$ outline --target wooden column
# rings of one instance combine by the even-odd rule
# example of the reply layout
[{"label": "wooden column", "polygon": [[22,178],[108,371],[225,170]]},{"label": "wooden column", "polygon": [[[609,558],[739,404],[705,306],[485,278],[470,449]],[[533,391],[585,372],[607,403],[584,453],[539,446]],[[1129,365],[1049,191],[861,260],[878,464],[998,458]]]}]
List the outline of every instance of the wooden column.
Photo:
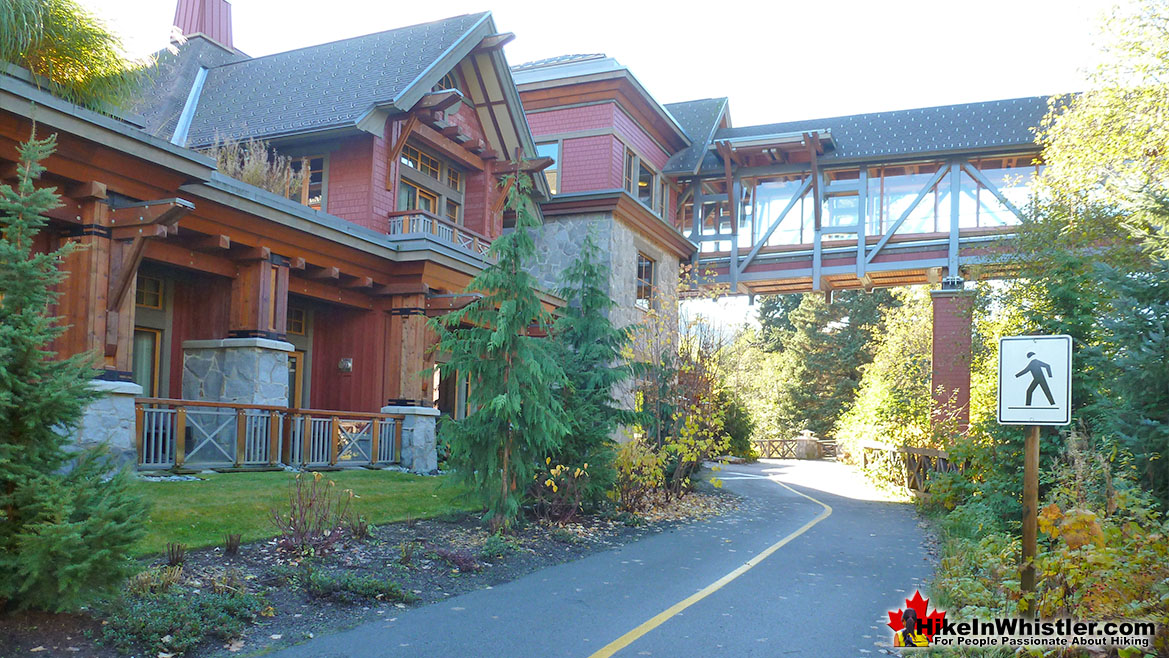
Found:
[{"label": "wooden column", "polygon": [[111,228],[105,186],[97,182],[78,187],[73,197],[80,202],[80,223],[67,240],[81,247],[64,259],[61,268],[69,274],[61,287],[62,294],[58,308],[64,325],[68,327],[55,345],[61,358],[87,352],[96,356],[95,365],[110,371],[115,376],[116,364],[113,355],[106,356],[107,301],[110,272]]},{"label": "wooden column", "polygon": [[239,264],[239,275],[233,280],[229,324],[229,337],[234,338],[256,337],[260,338],[279,339],[286,333],[289,261],[282,257],[273,255],[265,248],[250,250],[236,259]]},{"label": "wooden column", "polygon": [[397,295],[390,299],[389,339],[386,357],[386,382],[387,400],[395,400],[397,404],[409,406],[415,404],[428,405],[432,402],[429,381],[421,372],[433,366],[433,357],[429,352],[436,339],[434,332],[428,328],[425,314],[426,298],[424,294]]}]

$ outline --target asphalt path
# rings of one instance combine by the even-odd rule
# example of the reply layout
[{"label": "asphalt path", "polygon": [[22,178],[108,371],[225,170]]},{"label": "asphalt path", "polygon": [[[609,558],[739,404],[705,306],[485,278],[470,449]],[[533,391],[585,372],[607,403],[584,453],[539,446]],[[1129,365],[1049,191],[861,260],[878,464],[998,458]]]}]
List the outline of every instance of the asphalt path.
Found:
[{"label": "asphalt path", "polygon": [[883,501],[847,467],[836,463],[768,460],[758,464],[727,467],[717,474],[727,489],[745,497],[738,512],[646,537],[622,547],[539,571],[515,581],[402,613],[392,620],[381,620],[315,639],[275,654],[282,657],[482,656],[486,657],[567,656],[863,656],[890,653],[891,632],[885,625],[888,610],[895,610],[931,577],[921,530],[912,505]]}]

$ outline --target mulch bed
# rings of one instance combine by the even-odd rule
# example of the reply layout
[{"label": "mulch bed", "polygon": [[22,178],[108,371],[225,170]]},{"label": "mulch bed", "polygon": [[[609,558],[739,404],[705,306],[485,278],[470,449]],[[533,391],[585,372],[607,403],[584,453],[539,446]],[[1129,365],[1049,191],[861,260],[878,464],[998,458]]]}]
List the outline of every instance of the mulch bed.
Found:
[{"label": "mulch bed", "polygon": [[[233,569],[241,573],[251,592],[262,594],[270,602],[272,616],[262,616],[240,639],[229,646],[205,644],[187,656],[236,656],[289,645],[376,619],[391,620],[405,608],[426,605],[471,591],[505,583],[542,568],[584,557],[681,524],[726,513],[738,507],[738,498],[724,491],[696,492],[670,504],[656,499],[636,526],[616,519],[591,516],[563,527],[531,522],[510,536],[503,556],[481,554],[489,536],[482,522],[471,516],[390,524],[375,528],[367,541],[347,541],[325,555],[310,558],[312,569],[336,575],[372,576],[395,582],[415,600],[408,604],[374,600],[351,604],[313,597],[286,575],[297,571],[303,559],[278,549],[275,540],[241,546],[236,556],[226,556],[222,547],[187,552],[183,566],[183,583],[188,588],[201,588],[214,576]],[[91,638],[99,636],[102,622],[83,613],[72,615],[31,612],[0,616],[0,656],[89,656],[111,658],[122,654],[97,644]],[[461,570],[442,555],[457,552],[464,561]],[[142,564],[148,568],[165,562],[162,557]],[[477,567],[464,562],[472,555]],[[409,547],[407,559],[403,554],[403,544]]]}]

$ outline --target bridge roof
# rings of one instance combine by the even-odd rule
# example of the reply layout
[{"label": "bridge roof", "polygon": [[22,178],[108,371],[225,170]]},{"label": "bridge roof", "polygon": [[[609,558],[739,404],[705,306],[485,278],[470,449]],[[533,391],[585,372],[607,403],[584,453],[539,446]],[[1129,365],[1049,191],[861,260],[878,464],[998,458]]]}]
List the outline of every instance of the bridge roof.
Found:
[{"label": "bridge roof", "polygon": [[1004,150],[1016,151],[1035,146],[1034,128],[1038,127],[1048,108],[1048,96],[1031,97],[852,115],[716,130],[708,142],[699,173],[704,174],[723,174],[722,161],[710,146],[716,141],[817,131],[830,131],[834,147],[819,157],[821,164],[895,161],[909,157]]},{"label": "bridge roof", "polygon": [[696,173],[711,140],[727,110],[728,98],[722,97],[675,103],[665,105],[666,110],[674,117],[690,139],[692,145],[674,154],[664,168],[666,174],[692,174]]}]

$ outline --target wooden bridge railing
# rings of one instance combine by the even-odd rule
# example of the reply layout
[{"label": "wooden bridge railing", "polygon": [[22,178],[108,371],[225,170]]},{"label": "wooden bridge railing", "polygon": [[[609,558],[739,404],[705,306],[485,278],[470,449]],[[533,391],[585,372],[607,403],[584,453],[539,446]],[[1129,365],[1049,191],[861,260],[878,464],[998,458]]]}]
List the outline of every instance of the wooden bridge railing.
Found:
[{"label": "wooden bridge railing", "polygon": [[862,464],[865,468],[883,462],[892,467],[903,469],[903,485],[911,492],[920,497],[928,497],[932,473],[955,472],[960,470],[960,466],[952,462],[947,452],[935,449],[893,446],[888,444],[868,443],[862,447]]},{"label": "wooden bridge railing", "polygon": [[136,403],[136,439],[139,467],[145,469],[181,468],[185,465],[204,467],[245,467],[274,466],[280,463],[298,466],[377,465],[399,462],[401,457],[401,432],[403,415],[302,409],[262,405],[249,405],[160,398],[137,398]]}]

